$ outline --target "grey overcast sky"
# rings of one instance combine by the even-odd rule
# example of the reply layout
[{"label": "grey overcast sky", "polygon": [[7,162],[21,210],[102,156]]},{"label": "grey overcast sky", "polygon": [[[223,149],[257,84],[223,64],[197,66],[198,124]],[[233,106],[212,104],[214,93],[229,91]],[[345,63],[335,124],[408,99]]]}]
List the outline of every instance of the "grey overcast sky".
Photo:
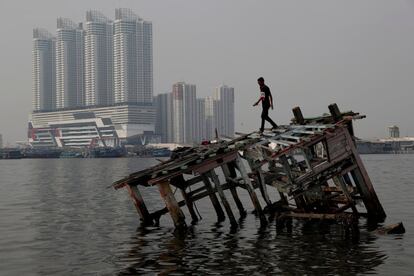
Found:
[{"label": "grey overcast sky", "polygon": [[222,83],[234,86],[236,95],[236,130],[244,131],[257,129],[259,125],[260,108],[253,108],[252,103],[258,98],[257,77],[263,76],[270,87],[276,102],[276,108],[270,115],[279,123],[287,123],[291,117],[291,108],[300,105],[305,116],[318,115],[327,111],[327,105],[335,101],[342,110],[352,110],[365,113],[368,118],[357,123],[357,135],[368,138],[387,136],[386,127],[391,124],[399,124],[402,135],[414,135],[413,115],[414,93],[414,1],[384,0],[305,0],[301,1],[251,0],[91,0],[0,0],[0,132],[9,143],[26,139],[26,126],[32,103],[31,70],[32,28],[43,27],[55,34],[57,17],[67,17],[79,22],[84,21],[85,11],[89,9],[97,9],[113,19],[115,7],[131,8],[143,18],[153,22],[154,42],[154,94],[169,92],[173,82],[182,81],[196,84],[198,96],[203,97],[211,94],[214,87]]}]

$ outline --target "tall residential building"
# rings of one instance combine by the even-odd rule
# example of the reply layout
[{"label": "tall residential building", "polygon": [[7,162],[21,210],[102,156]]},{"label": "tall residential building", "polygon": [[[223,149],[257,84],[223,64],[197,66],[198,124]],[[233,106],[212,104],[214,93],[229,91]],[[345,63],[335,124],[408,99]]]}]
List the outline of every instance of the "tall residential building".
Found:
[{"label": "tall residential building", "polygon": [[195,138],[197,134],[196,125],[196,108],[197,104],[196,97],[196,86],[192,84],[187,84],[183,82],[178,82],[173,85],[172,97],[173,107],[173,141],[177,143],[188,144],[195,142]]},{"label": "tall residential building", "polygon": [[33,30],[32,72],[33,86],[32,86],[34,98],[33,99],[33,111],[52,110],[56,107],[56,100],[55,95],[56,87],[55,78],[56,80],[55,67],[55,38],[48,32],[43,29],[37,28]]},{"label": "tall residential building", "polygon": [[205,98],[205,139],[212,140],[215,136],[216,122],[217,104],[216,99],[215,101],[214,97],[209,96]]},{"label": "tall residential building", "polygon": [[234,88],[226,85],[221,85],[215,89],[214,93],[214,97],[217,103],[216,125],[219,135],[223,135],[233,137],[234,135],[235,116],[234,113],[235,112],[234,107]]},{"label": "tall residential building", "polygon": [[164,94],[160,94],[156,96],[154,100],[154,104],[156,108],[156,114],[155,133],[161,136],[161,142],[166,143],[173,142],[172,129],[173,114],[172,93],[166,93]]},{"label": "tall residential building", "polygon": [[153,97],[153,67],[152,63],[153,59],[152,42],[152,23],[141,19],[129,9],[124,9],[120,8],[115,10],[114,33],[114,91],[116,103],[143,103],[145,104],[152,103]]},{"label": "tall residential building", "polygon": [[79,107],[84,105],[84,32],[82,28],[82,24],[77,25],[71,20],[64,18],[57,18],[57,25],[56,50],[56,104],[57,108],[62,108]]},{"label": "tall residential building", "polygon": [[196,129],[197,131],[196,138],[198,142],[205,140],[207,138],[206,131],[206,122],[205,109],[206,111],[205,104],[205,99],[197,99],[196,116]]},{"label": "tall residential building", "polygon": [[113,91],[113,25],[111,21],[98,11],[86,11],[85,38],[85,104],[88,106],[99,106],[112,104],[114,100]]}]

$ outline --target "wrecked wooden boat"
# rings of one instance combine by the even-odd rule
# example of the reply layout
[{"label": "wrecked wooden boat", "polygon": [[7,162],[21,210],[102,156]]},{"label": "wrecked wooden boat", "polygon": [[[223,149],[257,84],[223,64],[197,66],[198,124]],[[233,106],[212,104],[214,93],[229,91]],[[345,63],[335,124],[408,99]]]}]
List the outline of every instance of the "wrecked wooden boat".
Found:
[{"label": "wrecked wooden boat", "polygon": [[[233,228],[239,225],[231,205],[235,205],[241,217],[247,214],[238,192],[239,188],[246,190],[262,225],[267,225],[269,212],[278,221],[295,218],[304,219],[330,220],[345,225],[351,225],[357,222],[359,217],[364,216],[378,222],[383,222],[386,216],[362,161],[356,149],[353,125],[353,120],[366,117],[354,112],[341,112],[335,103],[329,107],[329,114],[314,118],[304,118],[299,107],[293,109],[294,118],[290,125],[282,126],[274,131],[254,132],[247,134],[238,133],[236,138],[219,138],[214,142],[189,148],[182,148],[174,152],[170,159],[147,169],[132,174],[114,183],[113,187],[117,189],[126,188],[135,206],[143,225],[159,224],[160,215],[169,214],[176,228],[186,227],[187,223],[182,207],[186,207],[193,223],[199,220],[194,207],[195,202],[203,198],[209,198],[218,220],[222,221],[227,217]],[[158,189],[161,198],[165,203],[165,207],[152,213],[148,211],[147,205],[152,203],[144,199],[141,189]],[[270,198],[268,189],[276,189],[277,198]],[[179,191],[183,200],[178,200],[173,190]],[[230,200],[234,200],[234,204],[230,204]]]}]

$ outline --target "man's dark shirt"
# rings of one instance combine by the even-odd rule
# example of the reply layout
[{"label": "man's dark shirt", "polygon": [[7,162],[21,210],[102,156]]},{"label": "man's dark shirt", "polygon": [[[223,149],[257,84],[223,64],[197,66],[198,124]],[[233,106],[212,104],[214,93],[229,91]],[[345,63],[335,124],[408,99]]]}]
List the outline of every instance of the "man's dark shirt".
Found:
[{"label": "man's dark shirt", "polygon": [[270,108],[270,101],[271,93],[269,87],[266,85],[262,85],[264,86],[260,87],[261,94],[262,100],[262,105],[263,109],[267,109]]}]

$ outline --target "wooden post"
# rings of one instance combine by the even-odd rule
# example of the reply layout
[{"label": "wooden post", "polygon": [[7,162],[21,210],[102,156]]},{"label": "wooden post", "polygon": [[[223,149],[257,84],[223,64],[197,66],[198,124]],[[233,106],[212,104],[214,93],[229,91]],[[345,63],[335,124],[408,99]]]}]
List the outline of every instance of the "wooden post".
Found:
[{"label": "wooden post", "polygon": [[202,174],[203,181],[205,185],[206,189],[209,193],[209,196],[214,208],[216,212],[218,221],[222,221],[226,219],[225,218],[224,212],[215,194],[215,192],[211,184],[207,175],[206,174]]},{"label": "wooden post", "polygon": [[342,176],[337,176],[333,177],[333,180],[337,186],[339,186],[350,204],[353,211],[356,216],[358,217],[358,212],[356,208],[355,203],[351,196],[349,192],[346,184]]},{"label": "wooden post", "polygon": [[[282,155],[278,157],[283,167],[284,171],[286,174],[288,181],[288,182],[291,186],[294,182],[294,178],[291,171],[290,166],[288,162],[287,157],[284,155]],[[304,197],[302,196],[296,196],[294,198],[297,208],[302,209],[306,209],[307,205],[305,202]]]},{"label": "wooden post", "polygon": [[262,170],[260,169],[262,168],[258,168],[254,171],[256,171],[257,178],[259,186],[259,188],[263,197],[263,198],[268,206],[269,206],[272,204],[269,197],[267,190],[267,188]]},{"label": "wooden post", "polygon": [[347,138],[347,143],[353,154],[354,163],[359,167],[350,172],[358,189],[363,199],[364,204],[367,210],[369,216],[381,222],[385,220],[386,216],[385,212],[376,194],[371,181],[360,157],[353,142],[352,138],[346,130],[345,134]]},{"label": "wooden post", "polygon": [[332,103],[334,104],[330,104],[328,107],[334,122],[336,123],[337,122],[341,120],[342,119],[342,115],[336,103]]},{"label": "wooden post", "polygon": [[259,216],[262,227],[263,226],[267,224],[267,222],[266,218],[263,213],[260,203],[254,190],[251,182],[240,157],[236,157],[238,158],[235,160],[238,170],[239,170],[242,177],[244,179],[246,188],[249,194],[256,211],[258,216]]},{"label": "wooden post", "polygon": [[137,186],[127,185],[126,186],[129,194],[132,199],[136,209],[140,217],[141,223],[144,225],[151,225],[153,224],[153,220],[146,206]]},{"label": "wooden post", "polygon": [[[230,189],[230,191],[232,195],[238,209],[241,217],[245,217],[246,215],[246,211],[238,195],[236,186],[235,188],[233,185]],[[221,166],[221,167],[226,178],[232,178],[232,179],[237,177],[237,175],[233,167],[233,170],[230,169],[231,164],[225,164]]]},{"label": "wooden post", "polygon": [[233,213],[225,195],[220,184],[219,178],[218,177],[214,170],[211,170],[210,173],[211,178],[220,197],[222,203],[225,208],[227,214],[229,218],[230,222],[233,227],[237,227],[237,225],[238,225],[236,221]]},{"label": "wooden post", "polygon": [[180,189],[183,197],[192,219],[192,224],[193,224],[199,220],[197,215],[194,209],[194,206],[192,198],[187,194],[184,188],[182,189]]},{"label": "wooden post", "polygon": [[172,219],[176,228],[184,228],[186,227],[185,218],[184,214],[180,208],[175,198],[168,181],[164,181],[157,184],[160,192],[160,194],[164,201]]},{"label": "wooden post", "polygon": [[305,121],[302,113],[300,107],[294,107],[292,110],[297,124],[302,125],[306,124],[305,123]]}]

